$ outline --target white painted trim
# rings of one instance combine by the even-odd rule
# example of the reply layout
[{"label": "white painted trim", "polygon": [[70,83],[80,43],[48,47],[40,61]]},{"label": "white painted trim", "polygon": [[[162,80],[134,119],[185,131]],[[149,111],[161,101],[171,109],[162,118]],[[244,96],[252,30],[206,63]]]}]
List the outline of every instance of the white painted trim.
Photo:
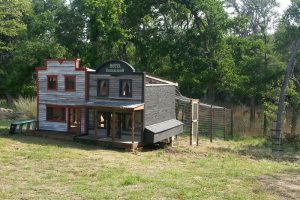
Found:
[{"label": "white painted trim", "polygon": [[178,86],[177,82],[176,84],[169,84],[165,83],[167,84],[146,84],[146,88],[148,85],[149,87],[160,86],[168,86],[173,85],[174,86]]},{"label": "white painted trim", "polygon": [[148,75],[146,73],[146,77],[149,78],[159,81],[164,83],[166,84],[146,84],[147,87],[148,85],[150,86],[154,85],[152,86],[157,85],[173,85],[178,86],[178,83],[173,82],[162,79]]}]

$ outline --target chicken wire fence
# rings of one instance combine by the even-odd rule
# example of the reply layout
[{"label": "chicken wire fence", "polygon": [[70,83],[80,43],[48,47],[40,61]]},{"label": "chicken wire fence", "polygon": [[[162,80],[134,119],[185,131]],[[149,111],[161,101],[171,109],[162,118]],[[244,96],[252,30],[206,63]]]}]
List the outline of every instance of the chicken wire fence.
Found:
[{"label": "chicken wire fence", "polygon": [[177,91],[176,100],[176,117],[179,121],[183,122],[183,126],[184,134],[190,135],[190,143],[193,144],[198,143],[198,138],[200,135],[204,136],[209,137],[211,142],[215,138],[220,138],[227,139],[232,138],[233,134],[233,119],[232,110],[227,108],[208,104],[200,103],[198,99],[191,99],[183,96]]}]

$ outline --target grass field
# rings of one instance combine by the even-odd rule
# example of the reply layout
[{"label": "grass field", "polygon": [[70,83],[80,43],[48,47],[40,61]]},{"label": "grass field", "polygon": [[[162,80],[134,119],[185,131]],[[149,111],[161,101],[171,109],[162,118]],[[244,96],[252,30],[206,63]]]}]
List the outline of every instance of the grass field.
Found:
[{"label": "grass field", "polygon": [[0,199],[284,199],[300,199],[300,169],[299,152],[289,151],[281,155],[273,154],[265,143],[264,139],[247,139],[236,141],[214,141],[211,145],[207,140],[203,139],[198,147],[187,146],[188,138],[180,137],[173,147],[150,149],[145,149],[141,152],[133,153],[111,149],[103,149],[93,146],[20,135],[7,136],[3,134],[0,138]]}]

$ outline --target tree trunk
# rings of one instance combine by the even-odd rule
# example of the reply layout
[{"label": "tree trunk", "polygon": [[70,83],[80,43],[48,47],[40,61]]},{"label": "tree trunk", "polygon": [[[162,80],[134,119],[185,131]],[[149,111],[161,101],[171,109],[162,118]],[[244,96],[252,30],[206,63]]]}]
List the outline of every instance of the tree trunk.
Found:
[{"label": "tree trunk", "polygon": [[296,131],[298,116],[297,108],[296,105],[292,105],[292,111],[291,126],[291,138],[294,138],[296,135]]},{"label": "tree trunk", "polygon": [[285,75],[281,88],[281,90],[278,103],[277,117],[276,122],[275,133],[275,137],[279,139],[281,136],[281,132],[282,114],[284,109],[284,105],[286,89],[288,84],[288,81],[292,73],[294,65],[295,65],[296,57],[296,55],[300,46],[300,38],[298,38],[293,46],[292,50],[292,54],[289,60]]},{"label": "tree trunk", "polygon": [[253,131],[255,127],[255,116],[256,112],[255,108],[256,104],[255,101],[255,97],[253,96],[251,96],[250,101],[250,130]]},{"label": "tree trunk", "polygon": [[213,83],[209,83],[208,86],[207,92],[208,96],[208,101],[212,104],[214,101],[215,103],[215,87]]},{"label": "tree trunk", "polygon": [[265,137],[267,134],[268,121],[267,116],[265,113],[263,116],[264,117],[263,122],[263,136]]},{"label": "tree trunk", "polygon": [[121,44],[119,47],[119,56],[120,60],[122,60],[128,62],[127,51],[127,47],[126,49],[127,44],[125,43],[126,44]]},{"label": "tree trunk", "polygon": [[10,106],[14,105],[13,104],[13,98],[9,93],[5,93],[6,99],[7,104]]}]

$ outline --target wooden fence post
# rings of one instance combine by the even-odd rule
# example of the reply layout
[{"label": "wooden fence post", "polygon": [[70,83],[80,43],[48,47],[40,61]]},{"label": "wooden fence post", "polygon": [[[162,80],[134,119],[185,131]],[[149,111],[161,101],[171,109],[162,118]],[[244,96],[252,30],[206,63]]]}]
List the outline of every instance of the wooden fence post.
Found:
[{"label": "wooden fence post", "polygon": [[210,112],[211,110],[210,115],[211,119],[210,128],[210,142],[212,142],[213,130],[213,116],[214,118],[213,113],[213,106],[211,103],[211,107]]},{"label": "wooden fence post", "polygon": [[231,127],[230,128],[231,136],[233,139],[233,112],[231,108]]},{"label": "wooden fence post", "polygon": [[223,125],[224,131],[223,129],[224,133],[224,140],[226,140],[226,109],[224,106],[223,111]]}]

